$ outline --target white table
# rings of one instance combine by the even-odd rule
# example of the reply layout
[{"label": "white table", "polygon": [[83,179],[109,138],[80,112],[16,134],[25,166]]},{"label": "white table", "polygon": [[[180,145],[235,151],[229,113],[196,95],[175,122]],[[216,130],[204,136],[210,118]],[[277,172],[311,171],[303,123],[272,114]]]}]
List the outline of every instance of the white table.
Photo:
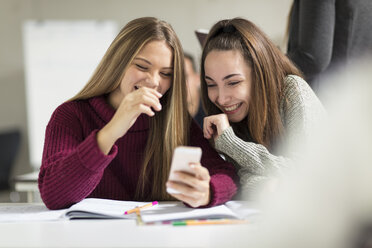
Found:
[{"label": "white table", "polygon": [[[249,240],[249,236],[253,234],[256,228],[253,224],[243,225],[220,225],[186,226],[157,225],[155,226],[138,226],[134,220],[61,220],[57,221],[36,221],[22,222],[0,223],[0,247],[105,247],[241,247],[244,240]],[[12,204],[6,204],[6,206],[12,206]]]}]

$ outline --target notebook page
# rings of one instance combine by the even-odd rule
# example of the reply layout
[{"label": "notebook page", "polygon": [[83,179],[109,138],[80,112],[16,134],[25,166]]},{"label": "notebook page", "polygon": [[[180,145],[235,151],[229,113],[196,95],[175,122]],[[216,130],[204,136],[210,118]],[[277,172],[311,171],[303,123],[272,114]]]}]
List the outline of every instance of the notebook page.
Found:
[{"label": "notebook page", "polygon": [[[105,215],[109,217],[126,218],[131,218],[131,215],[124,215],[125,211],[147,204],[148,202],[123,201],[103,199],[93,198],[86,198],[80,202],[75,204],[69,208],[66,212],[67,217],[71,212],[77,211],[84,212],[84,217],[87,218],[89,217],[89,213],[92,213],[92,218],[96,214]],[[153,206],[154,209],[158,206]]]},{"label": "notebook page", "polygon": [[196,209],[185,206],[182,202],[177,202],[173,203],[160,203],[158,207],[153,209],[150,208],[146,211],[141,212],[142,221],[146,223],[147,222],[154,222],[174,220],[201,219],[224,218],[231,218],[235,219],[239,217],[227,207],[224,205],[208,208],[198,208]]}]

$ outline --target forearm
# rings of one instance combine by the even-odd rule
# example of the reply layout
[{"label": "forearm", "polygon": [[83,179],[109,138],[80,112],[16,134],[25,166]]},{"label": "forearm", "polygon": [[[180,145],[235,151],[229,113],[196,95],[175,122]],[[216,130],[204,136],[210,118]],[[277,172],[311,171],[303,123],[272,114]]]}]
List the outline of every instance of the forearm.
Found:
[{"label": "forearm", "polygon": [[115,136],[115,132],[113,132],[111,126],[110,128],[110,123],[107,123],[102,129],[97,132],[97,136],[96,137],[98,146],[103,154],[107,155],[110,151],[117,140],[118,138],[116,134]]},{"label": "forearm", "polygon": [[262,145],[251,142],[246,142],[241,139],[234,134],[232,127],[230,127],[224,131],[223,134],[218,137],[215,143],[215,146],[218,151],[227,155],[237,163],[242,168],[246,168],[252,173],[258,175],[266,175],[274,170],[277,171],[287,167],[288,159],[280,156],[276,156],[272,154]]},{"label": "forearm", "polygon": [[[71,144],[76,142],[71,141],[70,145],[66,145],[65,149],[55,150],[62,144],[58,144],[59,140],[54,137],[50,137],[50,140],[46,140],[46,146],[44,151],[47,155],[43,159],[39,177],[39,186],[41,197],[48,208],[53,209],[65,208],[85,198],[93,191],[100,181],[104,170],[114,157],[116,153],[116,147],[112,150],[111,155],[105,156],[99,149],[96,140],[96,132],[92,132],[85,140],[75,146]],[[56,129],[51,133],[56,134]]]}]

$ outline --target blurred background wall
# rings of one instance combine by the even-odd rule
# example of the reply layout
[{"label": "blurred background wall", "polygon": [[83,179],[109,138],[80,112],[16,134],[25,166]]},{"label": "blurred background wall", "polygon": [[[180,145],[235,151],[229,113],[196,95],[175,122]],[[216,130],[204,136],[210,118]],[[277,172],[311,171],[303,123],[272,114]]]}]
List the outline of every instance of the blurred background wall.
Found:
[{"label": "blurred background wall", "polygon": [[29,161],[27,119],[26,103],[24,57],[22,39],[22,24],[27,20],[112,20],[118,23],[119,28],[132,19],[145,16],[154,16],[171,23],[183,44],[184,50],[194,55],[198,61],[201,53],[201,49],[194,33],[195,29],[201,28],[208,29],[218,20],[240,16],[248,19],[260,26],[279,47],[283,45],[289,10],[292,0],[183,0],[80,0],[0,0],[0,131],[15,128],[20,128],[22,136],[22,140],[20,152],[13,170],[14,175],[30,172],[32,168]]}]

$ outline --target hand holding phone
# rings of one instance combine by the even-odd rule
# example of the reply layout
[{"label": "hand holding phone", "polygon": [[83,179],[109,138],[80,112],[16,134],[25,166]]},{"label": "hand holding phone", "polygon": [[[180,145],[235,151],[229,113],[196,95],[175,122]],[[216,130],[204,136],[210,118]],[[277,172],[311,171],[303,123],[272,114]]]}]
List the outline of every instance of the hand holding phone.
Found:
[{"label": "hand holding phone", "polygon": [[[171,181],[176,181],[174,174],[175,171],[180,171],[187,172],[191,174],[193,174],[193,172],[190,167],[189,163],[200,163],[202,152],[201,148],[198,147],[180,146],[174,150],[169,177],[170,182]],[[167,188],[167,192],[171,194],[175,194],[179,193],[179,192],[171,188]]]}]

